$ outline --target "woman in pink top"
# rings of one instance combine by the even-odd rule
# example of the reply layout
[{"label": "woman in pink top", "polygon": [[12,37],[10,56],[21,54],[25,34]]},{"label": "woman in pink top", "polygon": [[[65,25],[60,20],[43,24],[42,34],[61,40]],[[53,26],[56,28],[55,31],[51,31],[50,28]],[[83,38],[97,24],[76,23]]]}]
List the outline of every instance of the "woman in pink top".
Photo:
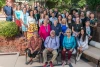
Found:
[{"label": "woman in pink top", "polygon": [[46,39],[46,37],[50,35],[51,28],[49,24],[48,25],[48,20],[46,19],[44,19],[44,24],[40,26],[39,33],[40,37],[44,40]]}]

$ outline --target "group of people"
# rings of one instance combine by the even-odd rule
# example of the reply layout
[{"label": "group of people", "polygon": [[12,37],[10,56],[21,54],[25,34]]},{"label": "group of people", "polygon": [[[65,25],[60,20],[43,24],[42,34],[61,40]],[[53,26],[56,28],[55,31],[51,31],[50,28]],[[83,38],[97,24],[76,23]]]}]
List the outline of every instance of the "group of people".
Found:
[{"label": "group of people", "polygon": [[[72,57],[72,52],[75,50],[77,50],[77,58],[76,56],[77,61],[79,61],[83,51],[87,49],[88,49],[88,44],[89,42],[92,38],[93,28],[97,27],[97,19],[95,17],[94,13],[93,13],[89,11],[82,11],[78,12],[76,9],[72,9],[74,10],[67,12],[65,9],[61,14],[56,7],[53,11],[53,9],[50,9],[39,6],[35,6],[33,11],[32,8],[28,4],[16,5],[16,9],[13,10],[9,3],[7,1],[7,5],[4,7],[4,11],[7,17],[6,18],[7,21],[12,21],[12,15],[14,15],[15,22],[20,30],[23,32],[23,36],[25,37],[28,42],[28,43],[27,47],[29,51],[28,50],[28,55],[30,58],[29,62],[25,63],[28,64],[36,57],[36,56],[41,49],[43,49],[43,54],[44,66],[42,67],[46,67],[48,65],[47,56],[48,53],[52,53],[53,55],[53,56],[49,63],[51,67],[53,67],[53,63],[58,56],[58,50],[61,49],[61,53],[62,65],[65,65],[66,63],[66,51],[68,54],[68,60],[67,64],[71,63],[70,61],[71,55]],[[9,9],[11,11],[6,11]]]}]

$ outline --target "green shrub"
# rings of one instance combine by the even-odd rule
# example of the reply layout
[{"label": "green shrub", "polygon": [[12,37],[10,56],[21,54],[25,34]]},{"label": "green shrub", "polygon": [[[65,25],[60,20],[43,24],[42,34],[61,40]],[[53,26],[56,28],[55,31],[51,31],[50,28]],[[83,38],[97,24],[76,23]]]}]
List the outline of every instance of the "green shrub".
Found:
[{"label": "green shrub", "polygon": [[12,37],[18,34],[19,32],[18,33],[18,28],[14,22],[2,21],[0,23],[0,36],[8,37]]}]

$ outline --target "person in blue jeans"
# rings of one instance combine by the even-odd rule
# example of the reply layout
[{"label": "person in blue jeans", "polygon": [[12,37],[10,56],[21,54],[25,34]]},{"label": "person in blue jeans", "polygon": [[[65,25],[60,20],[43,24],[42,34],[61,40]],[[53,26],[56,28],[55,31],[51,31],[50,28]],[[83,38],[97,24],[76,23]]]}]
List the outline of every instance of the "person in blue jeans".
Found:
[{"label": "person in blue jeans", "polygon": [[13,8],[11,7],[11,3],[7,1],[6,2],[6,6],[3,7],[3,10],[6,17],[6,21],[12,21],[13,19],[12,15],[13,17]]}]

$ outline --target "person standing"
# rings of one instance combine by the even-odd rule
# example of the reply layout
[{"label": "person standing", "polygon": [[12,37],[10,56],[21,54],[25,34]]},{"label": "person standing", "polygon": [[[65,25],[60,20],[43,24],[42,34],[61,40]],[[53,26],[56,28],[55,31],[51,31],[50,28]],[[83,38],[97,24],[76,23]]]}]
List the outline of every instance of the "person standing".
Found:
[{"label": "person standing", "polygon": [[46,19],[44,19],[44,24],[40,26],[39,33],[40,36],[43,40],[44,42],[47,36],[48,37],[50,34],[51,28],[49,24],[48,25],[48,20]]},{"label": "person standing", "polygon": [[22,17],[23,21],[22,26],[22,31],[24,35],[24,36],[27,40],[27,34],[28,22],[27,22],[29,14],[26,12],[26,8],[24,6],[23,11],[23,19]]},{"label": "person standing", "polygon": [[6,6],[3,7],[3,10],[6,17],[6,21],[12,21],[13,19],[13,8],[11,7],[11,3],[8,1],[6,1]]},{"label": "person standing", "polygon": [[61,26],[58,22],[58,20],[55,20],[53,26],[52,24],[51,29],[55,31],[56,36],[60,36],[61,32],[62,32],[61,27]]},{"label": "person standing", "polygon": [[33,34],[31,34],[35,31],[38,31],[38,26],[37,26],[35,18],[33,16],[33,10],[32,12],[31,10],[29,15],[31,16],[28,16],[28,21],[27,19],[28,24],[28,28],[27,35],[27,39],[30,40],[30,38],[31,38]]}]

